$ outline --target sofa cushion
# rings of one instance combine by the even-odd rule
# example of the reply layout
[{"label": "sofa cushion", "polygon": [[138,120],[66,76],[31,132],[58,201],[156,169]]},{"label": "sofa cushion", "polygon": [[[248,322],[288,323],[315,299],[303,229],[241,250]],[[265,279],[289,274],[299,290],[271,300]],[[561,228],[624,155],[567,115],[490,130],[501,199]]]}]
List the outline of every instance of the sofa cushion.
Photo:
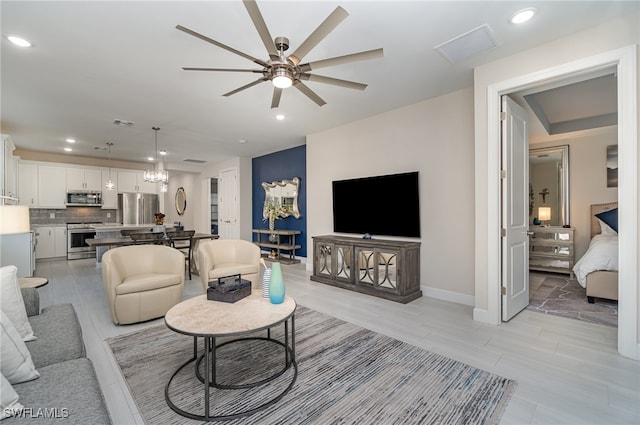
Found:
[{"label": "sofa cushion", "polygon": [[115,288],[116,295],[120,295],[132,293],[136,293],[158,289],[180,284],[182,280],[180,275],[172,274],[159,274],[151,273],[149,274],[143,274],[125,278],[123,282]]},{"label": "sofa cushion", "polygon": [[[26,410],[22,416],[11,419],[9,423],[31,423],[46,424],[50,423],[71,424],[110,424],[111,420],[91,361],[86,358],[81,358],[47,366],[40,369],[40,379],[15,385],[13,386]],[[49,416],[30,417],[39,413],[48,412]]]},{"label": "sofa cushion", "polygon": [[36,379],[39,375],[31,358],[30,353],[15,327],[4,311],[0,310],[0,371],[11,384],[15,384],[26,381]]},{"label": "sofa cushion", "polygon": [[85,348],[82,335],[82,331],[75,310],[71,304],[58,304],[43,308],[41,314],[29,318],[35,332],[39,335],[38,339],[25,343],[31,354],[33,361],[37,368],[60,362],[85,357]]},{"label": "sofa cushion", "polygon": [[228,263],[217,264],[214,269],[210,270],[209,275],[209,280],[213,280],[218,278],[223,277],[229,276],[237,274],[242,274],[240,275],[259,273],[259,266],[254,264]]},{"label": "sofa cushion", "polygon": [[7,315],[24,341],[32,340],[36,338],[28,320],[26,309],[17,279],[17,268],[13,264],[0,268],[0,285],[1,289],[0,298],[0,302],[1,308]]}]

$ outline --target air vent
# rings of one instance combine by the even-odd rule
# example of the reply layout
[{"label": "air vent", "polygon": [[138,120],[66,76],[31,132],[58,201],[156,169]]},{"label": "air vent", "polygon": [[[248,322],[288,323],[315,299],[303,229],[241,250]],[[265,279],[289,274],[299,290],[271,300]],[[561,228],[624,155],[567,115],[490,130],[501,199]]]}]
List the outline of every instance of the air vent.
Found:
[{"label": "air vent", "polygon": [[184,162],[193,163],[202,164],[200,163],[205,163],[208,161],[203,160],[189,159],[185,159]]},{"label": "air vent", "polygon": [[130,127],[134,125],[134,122],[130,121],[127,121],[119,119],[116,119],[112,122],[116,125],[121,126]]},{"label": "air vent", "polygon": [[484,24],[472,30],[458,36],[446,42],[434,47],[436,50],[452,63],[455,63],[495,48],[499,45],[491,29],[488,25]]}]

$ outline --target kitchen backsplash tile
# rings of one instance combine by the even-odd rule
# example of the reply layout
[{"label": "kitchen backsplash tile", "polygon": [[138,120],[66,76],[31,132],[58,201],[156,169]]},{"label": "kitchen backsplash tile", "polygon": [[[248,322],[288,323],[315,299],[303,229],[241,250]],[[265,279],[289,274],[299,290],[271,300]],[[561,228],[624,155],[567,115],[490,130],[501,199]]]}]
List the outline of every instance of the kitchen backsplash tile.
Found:
[{"label": "kitchen backsplash tile", "polygon": [[116,222],[117,210],[102,209],[95,207],[69,207],[65,209],[30,209],[30,220],[32,225],[46,225],[65,224],[71,222],[77,223],[80,222],[98,222],[111,224]]}]

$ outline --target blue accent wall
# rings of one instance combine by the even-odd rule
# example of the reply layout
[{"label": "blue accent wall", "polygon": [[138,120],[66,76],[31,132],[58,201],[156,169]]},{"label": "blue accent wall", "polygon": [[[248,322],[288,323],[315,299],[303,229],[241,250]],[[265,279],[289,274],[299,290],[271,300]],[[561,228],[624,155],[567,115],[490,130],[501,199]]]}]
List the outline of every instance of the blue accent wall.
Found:
[{"label": "blue accent wall", "polygon": [[[295,252],[298,257],[307,257],[307,248],[306,244],[307,234],[306,207],[306,144],[297,147],[254,158],[252,162],[252,228],[268,228],[268,223],[263,221],[262,215],[265,198],[265,192],[262,186],[262,182],[270,182],[291,179],[297,176],[300,180],[298,199],[298,205],[301,216],[298,220],[292,216],[275,221],[275,228],[282,230],[300,230],[301,234],[297,236],[296,243],[302,246]],[[253,240],[257,240],[256,235]]]}]

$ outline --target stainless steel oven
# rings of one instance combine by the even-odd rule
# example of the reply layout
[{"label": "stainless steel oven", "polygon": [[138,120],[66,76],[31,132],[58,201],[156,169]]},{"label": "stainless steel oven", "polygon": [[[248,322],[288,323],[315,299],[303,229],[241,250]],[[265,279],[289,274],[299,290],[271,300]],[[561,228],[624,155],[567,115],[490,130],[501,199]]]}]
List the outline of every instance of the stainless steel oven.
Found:
[{"label": "stainless steel oven", "polygon": [[95,238],[96,233],[92,223],[67,223],[67,229],[68,239],[67,258],[68,260],[88,258],[96,258],[96,248],[86,244],[86,239]]}]

